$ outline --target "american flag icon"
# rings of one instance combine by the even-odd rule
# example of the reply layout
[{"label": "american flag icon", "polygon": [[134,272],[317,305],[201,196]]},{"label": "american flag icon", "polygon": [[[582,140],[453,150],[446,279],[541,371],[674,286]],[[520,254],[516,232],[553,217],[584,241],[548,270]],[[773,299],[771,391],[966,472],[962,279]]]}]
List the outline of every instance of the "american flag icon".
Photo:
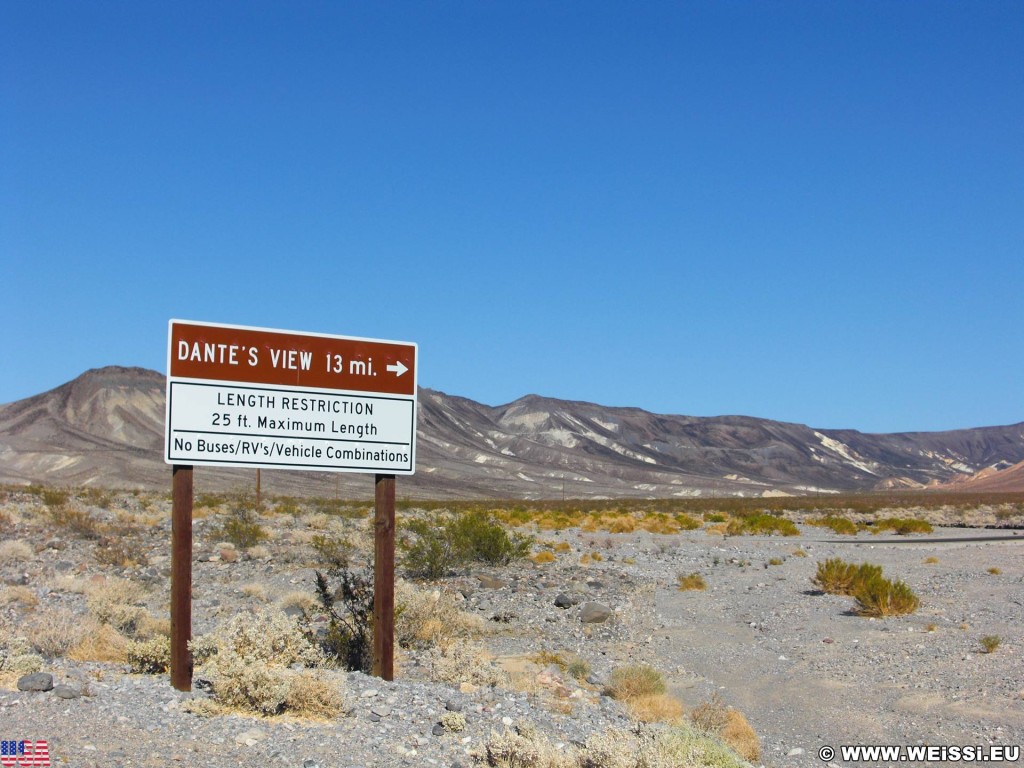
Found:
[{"label": "american flag icon", "polygon": [[1,740],[0,745],[0,766],[7,768],[30,768],[36,766],[42,766],[47,767],[51,766],[47,741],[43,740],[34,741],[30,740]]}]

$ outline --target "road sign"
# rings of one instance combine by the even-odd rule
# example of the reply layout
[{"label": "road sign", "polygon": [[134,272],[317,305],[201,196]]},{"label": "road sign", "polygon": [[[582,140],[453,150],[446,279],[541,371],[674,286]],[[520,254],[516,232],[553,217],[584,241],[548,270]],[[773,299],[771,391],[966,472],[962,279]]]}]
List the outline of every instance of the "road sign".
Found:
[{"label": "road sign", "polygon": [[165,462],[177,465],[207,465],[412,475],[415,471],[417,393],[417,345],[413,343],[173,320],[169,324]]}]

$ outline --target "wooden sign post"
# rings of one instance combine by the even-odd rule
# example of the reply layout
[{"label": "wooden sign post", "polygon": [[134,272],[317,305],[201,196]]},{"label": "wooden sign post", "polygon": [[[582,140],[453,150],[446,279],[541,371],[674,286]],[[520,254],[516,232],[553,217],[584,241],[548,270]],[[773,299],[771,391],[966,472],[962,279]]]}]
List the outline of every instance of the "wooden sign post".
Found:
[{"label": "wooden sign post", "polygon": [[375,508],[374,613],[373,654],[372,674],[390,682],[394,677],[394,586],[395,550],[395,475],[377,474],[375,481]]},{"label": "wooden sign post", "polygon": [[261,467],[375,474],[375,567],[373,674],[393,680],[395,532],[395,475],[415,473],[418,346],[412,343],[173,320],[169,324],[165,461],[173,466],[171,622],[171,679],[175,689],[191,690],[192,662],[188,649],[191,631],[193,465],[251,467],[257,469],[257,497],[259,505]]},{"label": "wooden sign post", "polygon": [[191,691],[193,665],[188,645],[191,640],[192,533],[193,481],[193,467],[189,465],[174,465],[173,471],[171,585],[171,647],[170,670],[172,686],[181,691]]}]

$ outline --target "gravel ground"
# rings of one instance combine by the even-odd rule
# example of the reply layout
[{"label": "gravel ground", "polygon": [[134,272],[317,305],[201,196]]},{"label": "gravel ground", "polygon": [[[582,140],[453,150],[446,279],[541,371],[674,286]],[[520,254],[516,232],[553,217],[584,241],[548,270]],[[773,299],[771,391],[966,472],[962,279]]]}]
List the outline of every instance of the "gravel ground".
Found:
[{"label": "gravel ground", "polygon": [[[599,693],[612,668],[625,663],[650,663],[663,672],[672,690],[689,708],[715,695],[744,713],[762,740],[762,762],[769,766],[821,766],[817,751],[824,745],[867,744],[1024,745],[1024,536],[996,542],[979,540],[992,531],[941,528],[931,535],[839,537],[801,525],[801,537],[731,537],[700,531],[677,535],[583,533],[573,529],[541,537],[569,543],[573,551],[544,566],[531,563],[471,572],[444,585],[466,596],[462,607],[483,617],[492,631],[482,640],[508,671],[529,669],[535,683],[524,690],[455,688],[428,681],[418,654],[401,654],[395,683],[343,672],[349,712],[329,722],[236,715],[203,718],[182,710],[184,700],[208,694],[175,692],[166,675],[131,675],[123,665],[49,659],[43,669],[71,690],[39,692],[0,689],[0,739],[47,739],[55,766],[301,766],[305,767],[472,766],[468,751],[513,722],[531,721],[559,743],[568,744],[610,727],[629,727],[620,705]],[[200,635],[232,615],[293,591],[311,592],[312,570],[288,554],[303,538],[294,530],[278,531],[266,557],[224,563],[202,536],[203,520],[197,520],[194,629]],[[149,583],[153,613],[167,612],[167,525],[157,522],[150,532],[148,564],[134,569],[105,569],[91,560],[92,544],[54,535],[30,558],[0,563],[4,584],[33,590],[41,606],[57,603],[82,608],[83,596],[60,590],[61,578],[117,574]],[[852,615],[853,599],[817,594],[811,582],[818,561],[835,556],[883,565],[886,577],[904,580],[922,599],[914,615],[874,620]],[[542,651],[580,656],[594,669],[589,682],[577,683],[555,667],[533,669],[526,660]],[[583,624],[580,613],[587,602],[605,604],[612,614],[602,623]],[[708,582],[705,591],[680,592],[675,578],[696,571]],[[452,710],[466,715],[466,729],[456,733],[438,728],[439,719]],[[28,615],[17,603],[0,604],[6,622],[18,624]],[[995,653],[982,653],[979,639],[986,634],[1002,637]],[[596,551],[602,559],[582,566],[579,555]]]}]

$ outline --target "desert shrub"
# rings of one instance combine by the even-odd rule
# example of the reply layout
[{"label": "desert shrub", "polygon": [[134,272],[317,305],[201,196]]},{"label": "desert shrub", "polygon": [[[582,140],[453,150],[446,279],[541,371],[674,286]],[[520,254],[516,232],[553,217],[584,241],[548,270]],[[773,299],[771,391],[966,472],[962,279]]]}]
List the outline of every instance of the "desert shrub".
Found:
[{"label": "desert shrub", "polygon": [[799,536],[799,530],[791,520],[762,513],[739,518],[733,518],[727,525],[726,531],[728,535],[768,535]]},{"label": "desert shrub", "polygon": [[301,613],[310,613],[314,610],[317,603],[314,597],[306,592],[298,591],[292,591],[278,598],[277,602],[280,608],[286,612],[290,609],[298,610]]},{"label": "desert shrub", "polygon": [[89,612],[102,623],[110,625],[120,632],[131,634],[135,632],[146,612],[141,605],[145,597],[145,589],[137,583],[121,579],[109,579],[101,583],[89,585],[86,590],[86,602]]},{"label": "desert shrub", "polygon": [[214,695],[219,702],[228,707],[245,711],[251,711],[266,715],[275,715],[283,711],[288,692],[288,676],[284,668],[269,665],[264,661],[250,661],[235,655],[222,655],[218,653],[216,659],[216,670],[213,682]]},{"label": "desert shrub", "polygon": [[214,695],[220,703],[231,708],[271,715],[285,711],[295,673],[290,667],[309,667],[322,665],[324,656],[315,645],[310,643],[295,621],[279,611],[268,608],[254,614],[238,614],[204,641],[191,644],[193,655],[203,674],[211,679]]},{"label": "desert shrub", "polygon": [[49,659],[63,656],[80,641],[88,627],[88,623],[83,621],[83,617],[64,607],[52,607],[34,614],[27,623],[26,627],[35,650]]},{"label": "desert shrub", "polygon": [[858,531],[857,526],[847,518],[828,515],[822,517],[807,520],[807,523],[814,526],[825,527],[840,535],[856,535]]},{"label": "desert shrub", "polygon": [[460,712],[448,711],[443,714],[439,720],[439,724],[444,728],[446,732],[453,733],[458,733],[465,730],[467,723],[465,715]]},{"label": "desert shrub", "polygon": [[348,569],[353,546],[349,540],[320,534],[316,534],[312,538],[310,544],[317,553],[318,561],[329,571],[338,571]]},{"label": "desert shrub", "polygon": [[66,504],[69,498],[69,494],[68,490],[45,488],[40,491],[40,498],[47,507],[54,508],[62,506]]},{"label": "desert shrub", "polygon": [[474,511],[457,516],[445,526],[456,545],[456,550],[465,553],[466,560],[499,566],[506,565],[514,560],[526,558],[529,554],[533,541],[532,537],[515,534],[510,536],[506,530],[486,513],[479,511]]},{"label": "desert shrub", "polygon": [[770,566],[778,566],[783,564],[784,560],[782,558],[774,557],[768,560],[767,565]]},{"label": "desert shrub", "polygon": [[491,658],[482,645],[467,640],[457,639],[436,646],[430,650],[427,661],[430,679],[436,682],[457,686],[463,683],[484,686],[508,686],[510,677],[492,662]]},{"label": "desert shrub", "polygon": [[556,560],[556,556],[550,551],[544,550],[532,556],[533,563],[541,564],[545,564],[553,562]]},{"label": "desert shrub", "polygon": [[25,608],[33,608],[38,604],[39,600],[34,590],[28,587],[19,585],[20,586],[0,586],[0,607],[18,603]]},{"label": "desert shrub", "polygon": [[30,560],[34,554],[34,550],[27,542],[20,540],[7,540],[0,543],[0,564],[8,564]]},{"label": "desert shrub", "polygon": [[126,651],[129,666],[133,672],[141,674],[161,674],[169,670],[171,653],[170,642],[168,637],[158,635],[147,640],[139,641],[130,641],[127,646]]},{"label": "desert shrub", "polygon": [[283,706],[285,710],[296,715],[313,718],[330,719],[344,712],[346,708],[340,682],[333,679],[325,679],[306,671],[300,671],[290,676]]},{"label": "desert shrub", "polygon": [[148,560],[138,537],[130,535],[101,535],[94,549],[94,557],[99,564],[112,566],[125,567],[145,565]]},{"label": "desert shrub", "polygon": [[876,521],[870,525],[872,532],[877,534],[884,530],[891,530],[900,535],[907,535],[917,533],[933,533],[933,527],[926,521],[917,519],[905,518],[887,518]]},{"label": "desert shrub", "polygon": [[992,575],[1001,575],[1002,572],[1000,568],[996,567],[989,567],[987,570],[988,573]]},{"label": "desert shrub", "polygon": [[707,585],[705,580],[701,574],[695,572],[687,575],[681,574],[677,574],[677,583],[679,591],[702,591],[706,589]]},{"label": "desert shrub", "polygon": [[128,640],[114,628],[110,625],[101,623],[94,618],[88,617],[83,624],[81,637],[66,653],[66,658],[77,661],[92,661],[118,663],[122,663],[127,660],[126,655]]},{"label": "desert shrub", "polygon": [[109,509],[112,503],[113,499],[112,495],[108,492],[98,488],[84,488],[78,493],[78,498],[84,502],[103,509]]},{"label": "desert shrub", "polygon": [[472,637],[482,631],[482,619],[459,609],[451,592],[444,590],[425,591],[405,581],[398,581],[395,591],[395,640],[401,647],[423,649],[458,638]]},{"label": "desert shrub", "polygon": [[941,560],[937,557],[933,556],[928,556],[923,561],[924,564],[938,564]]},{"label": "desert shrub", "polygon": [[714,736],[699,731],[684,723],[668,727],[652,727],[640,725],[632,731],[614,729],[590,736],[583,745],[560,749],[529,723],[519,723],[513,729],[498,733],[492,732],[481,748],[470,753],[476,764],[498,768],[676,768],[684,766],[706,768],[745,768],[750,765]]},{"label": "desert shrub", "polygon": [[867,580],[881,576],[882,570],[881,566],[864,563],[857,565],[847,562],[839,558],[830,558],[817,564],[817,571],[812,580],[823,592],[840,595],[853,595],[859,584]]},{"label": "desert shrub", "polygon": [[0,671],[19,675],[30,674],[41,670],[43,665],[43,658],[35,653],[31,644],[24,636],[15,636],[4,633],[0,635]]},{"label": "desert shrub", "polygon": [[422,520],[412,520],[407,523],[407,528],[414,536],[413,540],[403,539],[403,547],[405,551],[403,563],[408,573],[414,577],[429,580],[441,579],[451,571],[464,565],[464,560],[455,543],[446,533],[443,526],[439,527]]},{"label": "desert shrub", "polygon": [[654,694],[630,698],[625,703],[631,717],[639,721],[650,723],[658,722],[663,723],[672,723],[679,722],[683,717],[684,712],[682,704],[675,698],[667,694]]},{"label": "desert shrub", "polygon": [[879,573],[858,581],[854,589],[853,596],[857,602],[858,615],[877,617],[914,613],[919,605],[919,599],[908,585],[901,581],[891,581],[882,577]]},{"label": "desert shrub", "polygon": [[245,502],[234,504],[228,516],[219,527],[213,530],[214,538],[226,540],[238,548],[245,549],[256,545],[270,536],[257,521],[255,511]]},{"label": "desert shrub", "polygon": [[693,517],[685,513],[679,513],[673,518],[681,530],[694,530],[702,527],[702,523]]},{"label": "desert shrub", "polygon": [[987,653],[992,653],[1001,645],[1001,637],[996,635],[988,635],[980,638],[980,643],[986,654]]},{"label": "desert shrub", "polygon": [[102,529],[98,521],[92,517],[84,510],[65,504],[58,505],[49,507],[49,515],[54,526],[61,528],[71,535],[88,540],[95,540],[100,538],[102,534]]},{"label": "desert shrub", "polygon": [[591,673],[591,665],[585,659],[577,658],[568,663],[566,670],[573,679],[579,681],[585,680]]},{"label": "desert shrub", "polygon": [[719,524],[728,522],[728,516],[724,514],[713,512],[706,512],[703,516],[705,522]]},{"label": "desert shrub", "polygon": [[481,562],[493,565],[505,565],[514,560],[528,557],[534,538],[516,533],[511,535],[486,512],[475,510],[458,515],[439,524],[435,521],[411,520],[405,526],[414,536],[410,539],[403,539],[405,554],[404,565],[411,576],[431,580],[438,579],[470,562]]},{"label": "desert shrub", "polygon": [[760,743],[756,733],[742,714],[738,711],[725,705],[716,692],[711,699],[695,708],[690,714],[690,719],[699,730],[717,737],[734,750],[746,760],[753,762],[760,759]]},{"label": "desert shrub", "polygon": [[650,666],[641,664],[621,667],[613,669],[607,690],[608,695],[619,700],[627,700],[643,696],[662,694],[666,693],[666,686],[662,674]]},{"label": "desert shrub", "polygon": [[307,620],[303,622],[303,632],[308,642],[318,646],[329,662],[353,671],[369,672],[372,666],[373,656],[372,639],[374,590],[371,571],[341,570],[332,575],[338,580],[338,586],[332,589],[329,579],[319,571],[315,571],[315,593],[317,601],[317,610],[327,616],[328,620],[326,628],[317,629]]}]

